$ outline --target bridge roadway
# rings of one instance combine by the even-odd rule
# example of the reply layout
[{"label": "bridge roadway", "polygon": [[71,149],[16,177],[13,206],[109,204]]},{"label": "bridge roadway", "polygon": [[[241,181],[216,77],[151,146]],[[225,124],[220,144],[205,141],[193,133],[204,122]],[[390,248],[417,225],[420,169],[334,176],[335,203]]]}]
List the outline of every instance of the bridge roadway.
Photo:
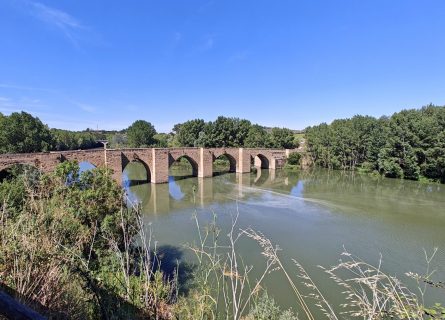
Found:
[{"label": "bridge roadway", "polygon": [[122,173],[128,163],[136,161],[141,163],[145,166],[150,183],[168,183],[169,169],[172,163],[184,157],[191,163],[193,170],[193,175],[200,177],[213,177],[213,161],[224,154],[230,160],[230,171],[242,173],[250,172],[252,160],[255,166],[263,168],[274,169],[282,165],[291,152],[301,152],[301,149],[273,149],[251,148],[130,148],[125,149],[106,149],[78,150],[40,153],[0,154],[0,172],[16,164],[24,164],[33,166],[44,172],[51,172],[60,162],[67,161],[88,162],[97,167],[107,167],[113,170],[113,178],[120,183],[122,182]]}]

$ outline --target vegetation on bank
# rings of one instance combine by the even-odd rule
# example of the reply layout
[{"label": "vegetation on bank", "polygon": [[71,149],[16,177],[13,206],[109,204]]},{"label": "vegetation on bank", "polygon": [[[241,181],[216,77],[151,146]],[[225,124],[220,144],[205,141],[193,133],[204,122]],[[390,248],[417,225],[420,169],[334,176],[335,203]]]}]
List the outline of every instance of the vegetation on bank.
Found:
[{"label": "vegetation on bank", "polygon": [[[445,293],[443,282],[433,282],[434,271],[428,269],[425,276],[412,273],[406,275],[422,289],[415,295],[398,279],[382,272],[379,265],[375,267],[345,252],[341,263],[325,270],[340,286],[339,293],[344,295],[344,306],[334,305],[323,296],[323,286],[314,282],[301,264],[294,259],[295,270],[286,269],[280,249],[265,236],[254,230],[237,226],[238,214],[234,213],[232,228],[227,232],[219,229],[216,215],[204,225],[196,214],[197,242],[185,246],[197,257],[192,265],[177,264],[165,269],[167,254],[160,254],[152,235],[156,231],[145,225],[137,207],[127,203],[122,189],[111,179],[110,172],[104,169],[96,169],[79,174],[79,166],[75,163],[68,162],[61,164],[52,174],[41,174],[26,167],[15,167],[12,177],[0,183],[0,284],[9,288],[16,298],[51,318],[70,319],[236,319],[242,320],[342,319],[346,317],[365,319],[444,319],[445,311],[439,304],[426,308],[423,303],[424,285],[430,285]],[[295,295],[295,310],[284,310],[262,285],[271,272],[281,272]],[[239,249],[242,241],[255,241],[264,259],[263,266],[246,264]],[[428,266],[436,251],[426,256]],[[189,283],[184,282],[183,273],[189,273]]]},{"label": "vegetation on bank", "polygon": [[198,119],[175,125],[172,132],[167,134],[156,132],[155,128],[150,122],[143,120],[137,120],[127,128],[120,131],[99,131],[88,129],[81,131],[73,131],[58,129],[50,129],[37,118],[25,112],[15,112],[7,117],[0,113],[0,153],[24,153],[57,150],[58,151],[68,150],[89,149],[103,147],[99,140],[108,140],[108,148],[141,147],[258,147],[283,148],[293,148],[299,146],[300,136],[291,130],[284,128],[277,128],[267,129],[258,125],[252,125],[250,121],[236,118],[219,117],[213,122],[206,122]]},{"label": "vegetation on bank", "polygon": [[317,165],[325,168],[355,170],[380,173],[387,177],[411,179],[416,180],[429,179],[445,183],[445,107],[429,105],[420,109],[404,110],[387,117],[376,118],[367,116],[356,116],[350,119],[335,120],[329,125],[325,123],[307,128],[305,133],[307,151],[313,162]]},{"label": "vegetation on bank", "polygon": [[[79,166],[75,163],[62,163],[52,174],[41,174],[27,167],[16,169],[14,177],[0,183],[0,283],[12,290],[16,298],[44,314],[57,319],[100,319],[147,317],[158,317],[158,313],[166,312],[174,294],[174,281],[166,278],[152,264],[153,256],[146,239],[136,208],[126,206],[123,190],[111,178],[106,169],[96,169],[79,174]],[[135,241],[141,241],[142,245],[135,245]]]}]

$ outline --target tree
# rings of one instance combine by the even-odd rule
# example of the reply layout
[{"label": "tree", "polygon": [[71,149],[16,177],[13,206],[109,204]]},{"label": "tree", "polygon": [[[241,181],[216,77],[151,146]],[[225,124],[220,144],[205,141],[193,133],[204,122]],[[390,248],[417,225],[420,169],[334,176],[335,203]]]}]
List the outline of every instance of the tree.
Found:
[{"label": "tree", "polygon": [[268,134],[264,128],[259,125],[255,124],[250,127],[246,138],[244,141],[244,146],[250,148],[257,148],[266,147],[268,143]]},{"label": "tree", "polygon": [[295,147],[294,139],[294,135],[292,131],[290,129],[284,128],[273,128],[271,132],[271,147],[276,148],[281,148],[290,149]]},{"label": "tree", "polygon": [[358,167],[371,171],[378,171],[388,177],[401,178],[417,180],[422,176],[427,178],[445,182],[445,107],[438,107],[429,105],[421,109],[403,110],[388,117],[375,118],[364,116],[355,116],[350,119],[342,119],[333,121],[330,125],[324,124],[307,128],[305,133],[307,149],[315,164],[329,168],[349,169],[353,170]]},{"label": "tree", "polygon": [[156,133],[154,126],[149,122],[142,120],[136,120],[127,130],[127,135],[128,143],[130,147],[147,147],[152,145],[156,143],[154,136]]},{"label": "tree", "polygon": [[108,142],[109,140],[109,147],[112,148],[116,148],[123,147],[127,145],[127,138],[125,134],[124,133],[116,132],[117,133],[109,134],[107,137]]},{"label": "tree", "polygon": [[79,132],[57,129],[51,129],[51,133],[54,139],[54,144],[53,146],[55,150],[65,150],[86,149],[97,148],[103,145],[97,141],[106,138],[93,131],[87,129],[87,130]]},{"label": "tree", "polygon": [[241,119],[242,120],[234,118],[234,129],[236,133],[235,138],[235,145],[240,147],[245,145],[245,140],[247,139],[249,131],[252,126],[251,122],[249,120]]},{"label": "tree", "polygon": [[172,137],[170,134],[163,133],[159,133],[155,135],[154,134],[154,138],[156,147],[162,148],[166,148],[169,147],[170,141]]},{"label": "tree", "polygon": [[239,147],[244,145],[244,142],[248,134],[249,129],[251,125],[250,121],[246,120],[241,120],[238,118],[232,118],[221,116],[219,116],[215,121],[211,123],[210,130],[209,134],[208,134],[211,147]]},{"label": "tree", "polygon": [[301,157],[302,157],[301,153],[297,152],[292,152],[291,154],[290,152],[288,159],[287,158],[287,163],[291,165],[299,165],[300,163]]},{"label": "tree", "polygon": [[200,119],[194,119],[181,124],[176,124],[173,129],[177,134],[177,139],[180,145],[186,147],[192,147],[196,146],[196,143],[200,135],[200,132],[204,131],[206,124],[204,120]]},{"label": "tree", "polygon": [[209,136],[210,147],[230,147],[234,146],[236,137],[236,133],[234,129],[234,124],[231,118],[228,118],[223,116],[219,116],[215,121],[211,123],[211,128]]},{"label": "tree", "polygon": [[39,119],[25,112],[15,112],[8,116],[0,116],[0,153],[24,153],[46,151],[52,149],[53,139],[48,127],[42,123]]}]

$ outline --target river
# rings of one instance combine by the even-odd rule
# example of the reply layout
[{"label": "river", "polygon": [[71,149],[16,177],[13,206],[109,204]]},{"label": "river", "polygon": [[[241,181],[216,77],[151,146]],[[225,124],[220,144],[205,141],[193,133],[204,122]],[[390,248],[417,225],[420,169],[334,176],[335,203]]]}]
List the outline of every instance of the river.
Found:
[{"label": "river", "polygon": [[[145,224],[151,227],[158,246],[165,256],[170,255],[166,264],[172,264],[176,258],[187,261],[191,256],[191,252],[184,248],[184,244],[198,241],[195,221],[192,217],[196,213],[202,226],[208,224],[215,213],[223,242],[234,216],[238,215],[237,228],[251,227],[261,232],[281,248],[280,255],[288,272],[294,276],[298,272],[291,259],[297,259],[308,272],[327,298],[335,305],[345,302],[340,295],[341,290],[317,265],[328,267],[337,264],[344,249],[356,256],[377,266],[381,254],[383,271],[399,278],[415,291],[417,287],[416,283],[405,276],[406,271],[425,273],[426,264],[423,249],[431,253],[434,247],[439,248],[430,268],[438,270],[432,279],[444,281],[445,277],[445,185],[420,183],[412,181],[370,177],[349,172],[319,170],[295,172],[260,170],[255,173],[246,174],[228,173],[205,179],[190,177],[188,172],[174,170],[168,184],[155,185],[133,183],[147,178],[143,166],[131,164],[123,171],[127,191],[132,199],[141,203]],[[263,286],[285,308],[296,305],[296,300],[282,273],[278,271],[268,276]],[[258,276],[266,264],[258,245],[249,238],[239,242],[238,251],[246,263],[255,267],[251,277]],[[445,293],[434,289],[428,289],[426,297],[426,302],[444,302]]]}]

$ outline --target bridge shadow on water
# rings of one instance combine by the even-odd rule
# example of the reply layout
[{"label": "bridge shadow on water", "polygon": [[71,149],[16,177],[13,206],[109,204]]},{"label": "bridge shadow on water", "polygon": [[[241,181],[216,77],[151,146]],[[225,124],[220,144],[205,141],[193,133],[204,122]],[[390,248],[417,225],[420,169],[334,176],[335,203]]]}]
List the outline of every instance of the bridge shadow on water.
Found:
[{"label": "bridge shadow on water", "polygon": [[130,187],[137,186],[139,185],[150,184],[150,182],[146,180],[127,180],[123,182],[125,188],[126,187]]},{"label": "bridge shadow on water", "polygon": [[169,182],[182,180],[192,178],[196,178],[196,176],[191,174],[187,175],[180,175],[182,176],[170,175],[169,178]]},{"label": "bridge shadow on water", "polygon": [[171,280],[177,275],[177,282],[180,295],[187,295],[190,289],[192,288],[193,272],[194,267],[192,263],[185,262],[183,258],[184,254],[184,250],[178,246],[168,245],[164,245],[157,248],[156,256],[152,260],[154,264],[153,266],[154,270],[159,270],[163,273],[165,278]]},{"label": "bridge shadow on water", "polygon": [[228,174],[236,172],[234,171],[215,171],[214,173],[213,171],[213,175],[214,177]]}]

